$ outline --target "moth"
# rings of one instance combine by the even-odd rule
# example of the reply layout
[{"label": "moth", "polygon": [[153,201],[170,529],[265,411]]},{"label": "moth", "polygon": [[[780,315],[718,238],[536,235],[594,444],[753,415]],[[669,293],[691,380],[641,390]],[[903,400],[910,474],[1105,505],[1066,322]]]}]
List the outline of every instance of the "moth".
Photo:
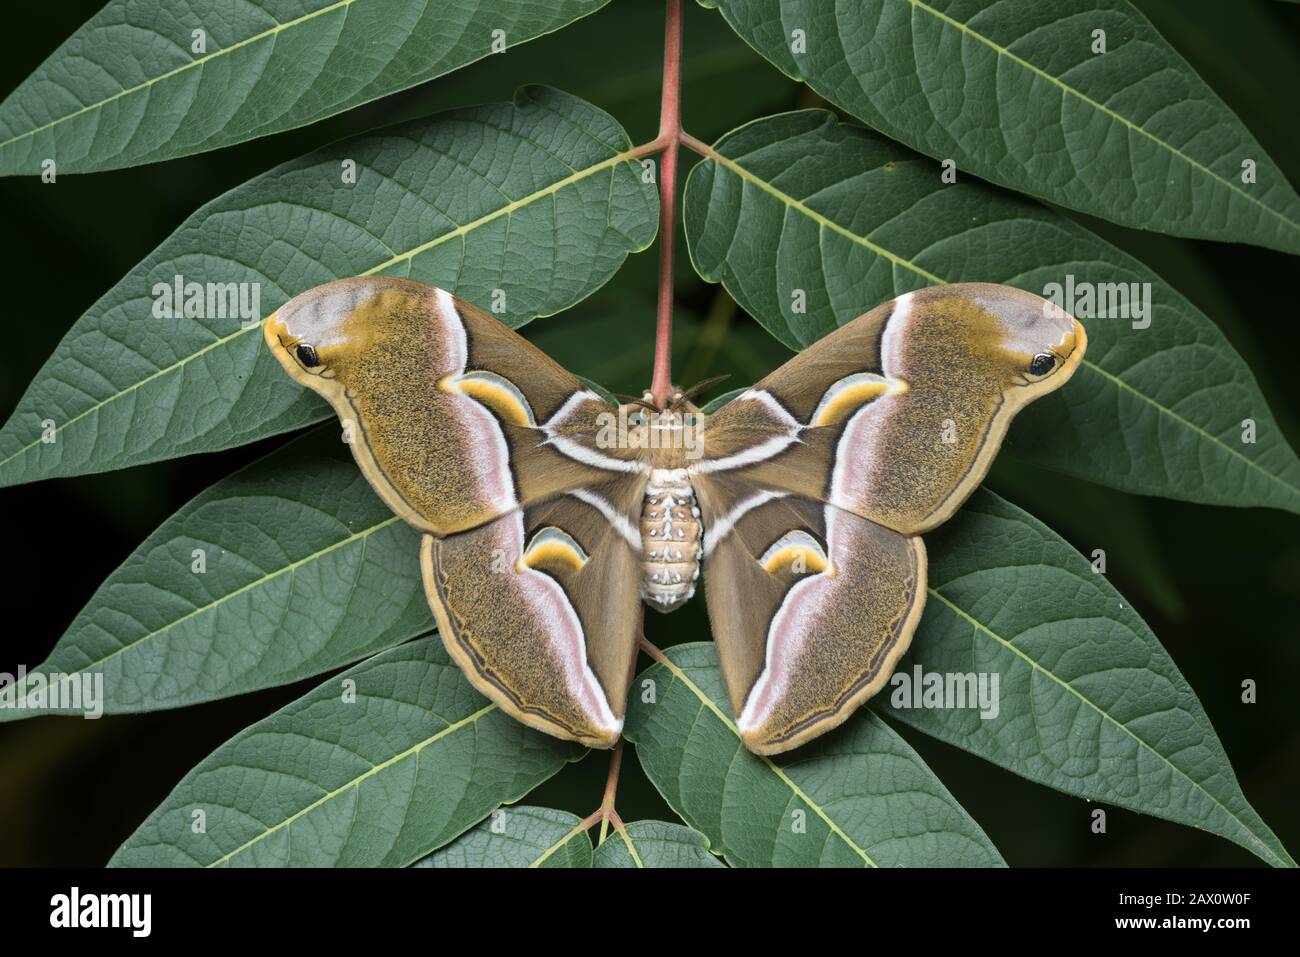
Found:
[{"label": "moth", "polygon": [[613,405],[494,317],[442,290],[396,277],[361,277],[328,283],[293,298],[265,321],[265,341],[289,376],[326,397],[344,423],[358,466],[389,507],[423,534],[420,555],[424,586],[446,648],[476,688],[527,726],[593,747],[611,747],[621,732],[640,630],[640,604],[667,613],[692,597],[703,570],[708,613],[737,730],[750,751],[767,755],[792,749],[840,724],[885,684],[910,642],[926,599],[926,552],[921,536],[949,518],[983,479],[1016,411],[1066,382],[1083,359],[1087,338],[1081,324],[1039,296],[997,284],[953,284],[907,293],[840,327],[707,417],[679,390],[662,411],[646,400]]}]

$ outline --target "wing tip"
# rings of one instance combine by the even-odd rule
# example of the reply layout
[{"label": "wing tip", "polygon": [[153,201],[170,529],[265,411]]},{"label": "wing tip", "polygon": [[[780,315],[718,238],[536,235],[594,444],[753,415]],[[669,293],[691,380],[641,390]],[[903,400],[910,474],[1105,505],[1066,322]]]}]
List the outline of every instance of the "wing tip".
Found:
[{"label": "wing tip", "polygon": [[593,749],[606,750],[613,748],[621,738],[624,722],[622,718],[617,718],[613,725],[598,729],[600,735],[591,741],[582,740],[581,743]]},{"label": "wing tip", "polygon": [[744,714],[737,723],[737,730],[746,749],[758,756],[772,756],[793,750],[833,729],[844,722],[856,712],[857,706],[845,708],[814,723],[787,737],[779,736],[779,731],[766,724],[755,725],[751,719],[747,721]]}]

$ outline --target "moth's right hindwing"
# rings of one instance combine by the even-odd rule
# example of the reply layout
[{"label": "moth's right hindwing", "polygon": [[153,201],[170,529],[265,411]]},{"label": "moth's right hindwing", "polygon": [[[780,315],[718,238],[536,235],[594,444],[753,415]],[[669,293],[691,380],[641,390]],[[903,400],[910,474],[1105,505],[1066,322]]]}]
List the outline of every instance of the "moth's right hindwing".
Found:
[{"label": "moth's right hindwing", "polygon": [[840,724],[885,684],[909,644],[925,600],[926,558],[921,538],[898,533],[844,510],[793,495],[725,497],[723,484],[713,481],[701,488],[701,501],[716,530],[713,538],[706,534],[705,591],[716,644],[739,732],[749,750],[766,755],[786,751]]}]

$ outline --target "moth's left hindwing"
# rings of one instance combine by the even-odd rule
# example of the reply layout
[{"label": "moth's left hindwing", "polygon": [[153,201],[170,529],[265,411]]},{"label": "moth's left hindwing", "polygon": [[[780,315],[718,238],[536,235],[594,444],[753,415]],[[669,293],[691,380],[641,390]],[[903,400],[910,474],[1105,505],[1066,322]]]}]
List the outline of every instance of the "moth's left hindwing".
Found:
[{"label": "moth's left hindwing", "polygon": [[446,645],[475,686],[520,720],[550,733],[595,746],[612,746],[620,733],[628,673],[633,662],[638,601],[634,542],[625,533],[646,478],[640,464],[596,442],[605,403],[558,364],[492,317],[442,290],[395,277],[363,277],[326,284],[292,299],[267,320],[264,334],[271,350],[292,378],[322,394],[338,413],[358,464],[376,491],[397,514],[428,535],[423,546],[426,588]]},{"label": "moth's left hindwing", "polygon": [[[420,557],[425,586],[448,651],[480,690],[530,726],[595,747],[610,747],[619,739],[639,624],[639,553],[594,505],[568,495],[502,516],[483,527],[443,538],[425,536]],[[613,501],[641,494],[634,482],[619,479],[583,494]]]}]

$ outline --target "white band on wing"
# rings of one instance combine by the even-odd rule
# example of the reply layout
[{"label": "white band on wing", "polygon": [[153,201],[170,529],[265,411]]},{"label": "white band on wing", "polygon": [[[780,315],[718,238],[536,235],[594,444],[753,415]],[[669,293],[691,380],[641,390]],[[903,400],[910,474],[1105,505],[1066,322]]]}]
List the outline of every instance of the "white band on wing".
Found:
[{"label": "white band on wing", "polygon": [[[557,654],[569,692],[600,729],[615,734],[622,729],[622,720],[613,715],[602,687],[590,665],[583,626],[571,601],[561,586],[550,576],[525,565],[515,567],[524,590],[519,594],[531,605],[535,618],[543,627],[546,639]],[[522,556],[524,539],[523,514],[521,509],[507,519],[512,549]]]},{"label": "white band on wing", "polygon": [[567,493],[572,497],[589,505],[599,511],[617,532],[638,552],[642,550],[642,541],[639,530],[633,525],[626,515],[619,512],[608,500],[597,494],[586,489],[578,489]]},{"label": "white band on wing", "polygon": [[729,405],[751,401],[759,403],[777,420],[774,424],[785,429],[785,434],[777,434],[747,449],[716,459],[707,459],[690,466],[691,473],[708,474],[738,468],[764,461],[771,458],[798,441],[799,433],[803,427],[793,415],[786,409],[766,390],[750,389],[733,400]]},{"label": "white band on wing", "polygon": [[771,501],[786,497],[786,493],[763,490],[735,505],[731,511],[711,523],[704,535],[702,555],[707,557],[712,551],[732,530],[739,519],[752,510]]},{"label": "white band on wing", "polygon": [[574,392],[563,404],[540,428],[546,436],[545,442],[563,454],[583,464],[606,470],[628,473],[645,473],[651,469],[648,465],[635,459],[621,459],[607,455],[557,431],[568,421],[579,406],[594,399],[604,405],[604,401],[595,393],[589,390]]}]

